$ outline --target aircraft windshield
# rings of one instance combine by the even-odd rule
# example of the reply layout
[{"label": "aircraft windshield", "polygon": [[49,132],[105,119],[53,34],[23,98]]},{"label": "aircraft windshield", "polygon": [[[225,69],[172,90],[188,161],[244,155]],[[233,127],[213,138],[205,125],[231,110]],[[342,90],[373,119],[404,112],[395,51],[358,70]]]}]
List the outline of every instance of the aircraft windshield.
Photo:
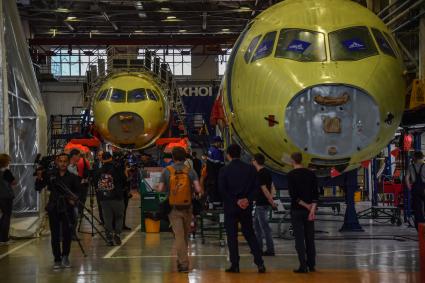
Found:
[{"label": "aircraft windshield", "polygon": [[261,37],[260,35],[254,38],[249,45],[247,50],[246,51],[244,55],[245,62],[248,63],[249,63],[250,60],[256,46],[257,46],[258,42]]},{"label": "aircraft windshield", "polygon": [[158,101],[158,97],[157,96],[154,92],[153,90],[149,89],[146,90],[149,100]]},{"label": "aircraft windshield", "polygon": [[375,38],[375,39],[379,46],[380,50],[384,53],[393,57],[396,57],[395,53],[390,44],[381,32],[381,31],[378,30],[374,28],[372,28],[372,32]]},{"label": "aircraft windshield", "polygon": [[329,39],[331,56],[331,60],[336,61],[352,61],[359,60],[379,54],[370,33],[367,27],[359,27],[355,27],[347,28],[336,31],[329,33]]},{"label": "aircraft windshield", "polygon": [[147,100],[146,93],[145,89],[143,88],[139,88],[141,89],[135,89],[128,92],[128,95],[127,102],[132,103],[139,102],[145,100]]},{"label": "aircraft windshield", "polygon": [[263,38],[261,42],[258,46],[253,57],[252,62],[264,58],[268,56],[272,53],[274,45],[276,35],[276,31],[272,32],[270,32],[266,34]]},{"label": "aircraft windshield", "polygon": [[326,60],[326,50],[325,45],[324,34],[318,32],[298,29],[281,29],[276,50],[275,57],[282,58],[304,62],[321,62]]},{"label": "aircraft windshield", "polygon": [[108,93],[108,89],[104,89],[106,90],[101,91],[98,96],[97,101],[101,101],[106,99]]},{"label": "aircraft windshield", "polygon": [[110,99],[111,102],[122,103],[126,101],[126,91],[119,89],[113,89],[112,92]]}]

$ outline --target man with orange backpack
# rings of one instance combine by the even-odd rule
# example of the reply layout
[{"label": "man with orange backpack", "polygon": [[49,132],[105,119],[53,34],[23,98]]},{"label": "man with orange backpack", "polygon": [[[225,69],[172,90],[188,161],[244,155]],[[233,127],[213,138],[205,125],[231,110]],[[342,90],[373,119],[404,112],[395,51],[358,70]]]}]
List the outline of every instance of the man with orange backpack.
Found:
[{"label": "man with orange backpack", "polygon": [[174,164],[167,167],[162,174],[158,187],[158,191],[168,191],[168,198],[171,209],[169,214],[169,218],[175,237],[175,243],[177,251],[177,267],[179,272],[189,273],[188,240],[190,232],[190,227],[192,219],[192,202],[193,188],[197,194],[202,194],[202,190],[196,172],[192,169],[187,167],[184,163],[186,159],[186,151],[181,147],[173,147],[172,154]]}]

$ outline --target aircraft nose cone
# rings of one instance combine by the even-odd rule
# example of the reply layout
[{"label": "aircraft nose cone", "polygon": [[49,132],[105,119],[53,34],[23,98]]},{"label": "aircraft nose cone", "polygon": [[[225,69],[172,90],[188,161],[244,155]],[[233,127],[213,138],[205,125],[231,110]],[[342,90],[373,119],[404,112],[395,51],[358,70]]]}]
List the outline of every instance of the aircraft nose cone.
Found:
[{"label": "aircraft nose cone", "polygon": [[114,114],[109,120],[108,123],[108,129],[111,134],[124,141],[130,141],[144,133],[144,122],[143,118],[136,113],[130,112],[122,112]]},{"label": "aircraft nose cone", "polygon": [[285,117],[285,127],[288,135],[300,150],[328,159],[336,159],[350,156],[355,153],[360,151],[373,142],[379,132],[380,126],[380,118],[379,107],[371,95],[355,87],[346,85],[318,85],[306,89],[295,96],[287,106]]}]

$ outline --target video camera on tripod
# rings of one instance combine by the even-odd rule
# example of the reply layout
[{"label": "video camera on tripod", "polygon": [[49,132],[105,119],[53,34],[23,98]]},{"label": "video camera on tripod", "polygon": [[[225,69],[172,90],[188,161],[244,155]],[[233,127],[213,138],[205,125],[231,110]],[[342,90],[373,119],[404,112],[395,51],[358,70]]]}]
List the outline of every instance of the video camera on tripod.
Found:
[{"label": "video camera on tripod", "polygon": [[[81,207],[83,211],[80,216],[80,226],[82,218],[86,219],[92,226],[92,237],[95,233],[100,235],[102,239],[106,242],[106,239],[102,232],[98,230],[93,221],[100,223],[100,220],[94,216],[93,211],[87,207],[80,200],[76,191],[72,191],[71,188],[76,189],[76,187],[81,180],[71,173],[67,170],[65,160],[61,160],[59,155],[57,160],[55,156],[48,156],[42,158],[38,156],[35,163],[37,167],[34,174],[37,178],[35,184],[35,189],[40,192],[47,186],[51,193],[46,209],[49,213],[50,208],[55,213],[63,213],[68,214],[71,207],[73,207],[74,212],[76,215],[76,207]],[[76,234],[76,230],[74,227],[74,235],[78,242],[83,253],[85,254],[84,250]],[[84,213],[84,211],[88,212],[88,215]]]}]

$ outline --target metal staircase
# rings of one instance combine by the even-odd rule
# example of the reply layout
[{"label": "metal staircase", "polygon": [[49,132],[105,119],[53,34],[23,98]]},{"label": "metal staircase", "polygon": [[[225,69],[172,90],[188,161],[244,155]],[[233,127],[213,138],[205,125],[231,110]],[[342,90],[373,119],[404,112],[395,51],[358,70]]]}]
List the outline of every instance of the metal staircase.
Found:
[{"label": "metal staircase", "polygon": [[83,123],[83,115],[52,115],[49,122],[48,129],[48,154],[50,155],[57,154],[62,151],[65,146],[70,139],[77,138],[81,137],[83,131],[82,127]]}]

